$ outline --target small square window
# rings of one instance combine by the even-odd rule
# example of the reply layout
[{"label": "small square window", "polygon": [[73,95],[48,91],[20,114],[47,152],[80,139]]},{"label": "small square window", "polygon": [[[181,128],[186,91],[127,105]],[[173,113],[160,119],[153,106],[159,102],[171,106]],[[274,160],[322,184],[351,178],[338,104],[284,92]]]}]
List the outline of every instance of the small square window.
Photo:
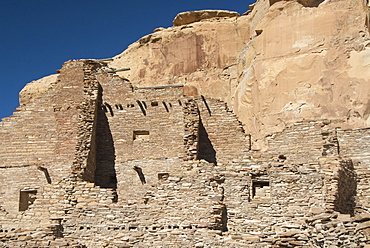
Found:
[{"label": "small square window", "polygon": [[251,194],[252,198],[270,198],[270,188],[269,181],[252,181],[252,190]]},{"label": "small square window", "polygon": [[133,131],[133,140],[149,140],[149,131],[139,130],[141,131]]},{"label": "small square window", "polygon": [[164,172],[160,172],[159,174],[158,172],[158,179],[161,180],[167,180],[169,176],[169,173]]}]

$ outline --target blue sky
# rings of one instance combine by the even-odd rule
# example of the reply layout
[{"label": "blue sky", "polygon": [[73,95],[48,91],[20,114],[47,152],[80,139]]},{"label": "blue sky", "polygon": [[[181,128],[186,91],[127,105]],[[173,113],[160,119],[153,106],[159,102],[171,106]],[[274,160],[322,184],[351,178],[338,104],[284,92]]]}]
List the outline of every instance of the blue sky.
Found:
[{"label": "blue sky", "polygon": [[177,13],[190,10],[213,9],[221,9],[237,11],[241,14],[248,10],[248,5],[254,2],[250,0],[212,0],[164,1],[134,0],[130,1],[122,0],[36,0],[0,0],[0,119],[11,115],[18,105],[18,93],[27,83],[53,73],[60,68],[64,62],[71,59],[90,58],[106,58],[114,56],[126,49],[128,45],[134,42],[143,36],[152,32],[155,28],[172,26],[172,21]]}]

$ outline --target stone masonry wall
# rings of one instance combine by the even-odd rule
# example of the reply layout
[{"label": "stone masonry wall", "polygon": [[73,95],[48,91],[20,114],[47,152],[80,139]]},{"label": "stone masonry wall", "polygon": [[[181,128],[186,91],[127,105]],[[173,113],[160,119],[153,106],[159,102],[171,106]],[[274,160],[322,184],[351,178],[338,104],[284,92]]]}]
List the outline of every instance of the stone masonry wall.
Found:
[{"label": "stone masonry wall", "polygon": [[[74,152],[77,141],[77,137],[79,109],[83,100],[84,93],[83,89],[84,73],[82,69],[84,66],[84,62],[78,61],[72,61],[66,63],[60,71],[57,83],[49,91],[44,98],[36,98],[26,105],[20,107],[13,116],[4,119],[1,123],[0,145],[1,157],[0,168],[5,171],[0,175],[1,181],[8,181],[8,186],[1,187],[1,192],[0,205],[4,206],[5,210],[11,212],[18,211],[18,200],[21,189],[26,188],[38,189],[38,193],[42,194],[42,187],[48,184],[49,179],[52,183],[57,182],[70,175],[70,169],[75,155]],[[26,168],[24,173],[20,173],[20,168]],[[39,166],[43,167],[46,171],[40,171]]]},{"label": "stone masonry wall", "polygon": [[[105,112],[110,131],[112,135],[116,157],[116,163],[118,162],[136,159],[151,158],[179,157],[183,156],[183,109],[182,104],[184,100],[181,88],[155,89],[145,89],[132,91],[129,87],[128,83],[117,77],[106,75],[100,75],[99,81],[103,89],[103,108]],[[119,87],[125,83],[127,87]],[[115,88],[113,93],[111,88]]]},{"label": "stone masonry wall", "polygon": [[224,102],[214,99],[207,99],[202,96],[201,98],[197,100],[200,112],[200,117],[199,150],[198,158],[208,160],[206,161],[221,165],[235,161],[240,160],[246,152],[250,150],[250,136],[245,134],[241,123],[237,120],[236,115],[232,113]]},{"label": "stone masonry wall", "polygon": [[96,72],[100,67],[100,64],[91,62],[87,65],[87,61],[84,70],[84,99],[79,110],[79,124],[77,136],[76,152],[72,167],[72,173],[84,180],[90,182],[95,182],[96,160],[97,147],[96,138],[98,114],[98,108],[100,108],[101,102],[101,88],[95,76]]},{"label": "stone masonry wall", "polygon": [[[88,60],[67,62],[60,72],[59,81],[48,94],[53,100],[50,111],[55,132],[55,142],[50,149],[57,160],[49,163],[15,163],[11,166],[0,166],[2,186],[0,192],[0,244],[6,247],[32,246],[67,247],[292,247],[363,247],[370,242],[370,216],[367,211],[368,204],[367,130],[338,130],[330,128],[327,121],[311,121],[299,122],[268,138],[269,151],[252,151],[250,137],[224,102],[214,99],[184,97],[181,86],[169,87],[135,88],[126,80],[118,77],[103,63]],[[10,120],[17,124],[16,116],[3,121],[2,135],[10,135]],[[19,211],[23,196],[30,203],[25,210]],[[34,108],[44,100],[40,98],[23,107]],[[61,175],[53,176],[59,162]],[[21,110],[17,116],[27,116],[25,111]],[[20,141],[27,140],[15,135]],[[36,111],[27,113],[32,117]],[[67,143],[60,142],[70,137]]]},{"label": "stone masonry wall", "polygon": [[369,179],[370,175],[369,170],[370,162],[369,158],[370,150],[369,142],[370,142],[370,129],[359,129],[357,130],[338,130],[338,138],[340,146],[340,152],[353,161],[353,165],[356,176],[356,203],[355,212],[358,214],[370,214],[368,210],[370,206],[370,199],[369,195],[370,191],[370,181]]}]

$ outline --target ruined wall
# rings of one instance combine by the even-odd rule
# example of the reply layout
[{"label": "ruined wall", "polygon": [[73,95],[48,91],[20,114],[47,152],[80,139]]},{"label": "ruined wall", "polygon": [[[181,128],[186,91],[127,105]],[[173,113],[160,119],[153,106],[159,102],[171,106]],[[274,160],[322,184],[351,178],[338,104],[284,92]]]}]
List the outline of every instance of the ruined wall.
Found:
[{"label": "ruined wall", "polygon": [[[47,90],[34,90],[31,85],[45,85],[42,81],[32,83],[21,95],[22,105],[14,115],[2,121],[0,131],[0,241],[2,246],[117,247],[263,247],[363,247],[370,244],[368,149],[369,137],[367,126],[367,88],[366,59],[368,34],[366,4],[362,1],[260,1],[244,16],[208,18],[167,29],[158,29],[154,34],[144,37],[109,62],[86,60],[65,62],[56,81],[50,79]],[[131,70],[114,70],[129,66]]]},{"label": "ruined wall", "polygon": [[240,160],[245,154],[245,152],[251,150],[250,141],[250,136],[244,132],[244,129],[242,125],[238,120],[235,114],[230,110],[225,102],[219,100],[206,98],[203,96],[197,100],[200,113],[199,150],[198,159],[204,159],[209,162],[219,165],[227,164],[231,162]]},{"label": "ruined wall", "polygon": [[[190,98],[183,96],[183,86],[135,88],[126,80],[119,77],[102,63],[91,61],[73,61],[65,64],[60,75],[67,81],[70,72],[79,75],[80,84],[71,80],[72,86],[64,85],[54,92],[59,111],[53,112],[61,124],[61,116],[78,116],[74,121],[75,135],[72,160],[61,168],[68,174],[59,180],[51,176],[49,182],[45,171],[52,173],[52,167],[23,166],[11,168],[1,168],[3,175],[13,181],[1,190],[2,204],[0,238],[7,244],[21,245],[72,246],[102,247],[106,245],[159,246],[163,245],[221,247],[230,246],[313,246],[318,245],[353,246],[366,243],[368,228],[367,205],[367,169],[358,165],[366,163],[366,130],[347,130],[333,129],[328,121],[313,121],[299,122],[269,137],[269,151],[263,152],[250,150],[254,142],[225,102],[204,97]],[[59,93],[75,88],[80,95],[76,103]],[[33,203],[19,212],[22,200],[21,194]],[[72,103],[77,111],[64,113],[63,109],[69,109]],[[15,171],[23,176],[14,177]]]},{"label": "ruined wall", "polygon": [[356,130],[338,130],[338,137],[340,145],[340,152],[353,161],[353,166],[356,173],[356,205],[355,212],[359,213],[366,213],[370,203],[368,197],[367,197],[370,192],[369,181],[369,165],[370,163],[368,153],[369,155],[369,129],[360,129]]},{"label": "ruined wall", "polygon": [[102,65],[91,61],[85,61],[86,65],[83,69],[84,75],[83,84],[84,98],[79,107],[79,121],[76,146],[75,158],[72,165],[72,173],[84,180],[90,182],[95,182],[95,173],[97,165],[96,157],[97,151],[97,125],[99,110],[98,110],[101,106],[102,89],[96,78],[97,70],[99,70]]},{"label": "ruined wall", "polygon": [[[118,78],[107,78],[99,77],[103,90],[103,102],[109,127],[113,137],[116,154],[116,161],[121,162],[129,160],[148,158],[178,157],[183,155],[183,137],[184,133],[183,116],[183,108],[182,106],[184,99],[182,95],[182,88],[154,89],[150,89],[128,90],[124,87],[119,87],[119,84],[127,83]],[[109,89],[115,89],[112,95]]]},{"label": "ruined wall", "polygon": [[[57,83],[50,89],[44,98],[38,98],[34,99],[26,105],[20,106],[13,116],[4,119],[1,123],[2,128],[0,145],[1,153],[1,157],[0,168],[5,171],[1,175],[1,180],[9,182],[8,186],[2,187],[1,192],[2,196],[0,203],[7,211],[11,212],[18,211],[18,206],[19,190],[28,187],[32,189],[37,189],[38,193],[42,194],[43,190],[42,186],[49,184],[48,180],[55,183],[70,175],[70,168],[75,157],[75,148],[77,144],[77,135],[79,127],[80,107],[84,99],[84,83],[85,72],[83,69],[86,62],[76,61],[66,62],[66,64],[60,71]],[[41,166],[46,169],[47,174],[37,167]],[[20,168],[24,168],[25,173],[20,173]]]}]

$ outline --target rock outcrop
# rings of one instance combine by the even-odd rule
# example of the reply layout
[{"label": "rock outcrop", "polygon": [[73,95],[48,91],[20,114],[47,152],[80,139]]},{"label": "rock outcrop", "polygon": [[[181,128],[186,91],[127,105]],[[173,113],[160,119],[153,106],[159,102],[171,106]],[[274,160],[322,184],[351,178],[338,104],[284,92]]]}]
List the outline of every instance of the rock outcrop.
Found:
[{"label": "rock outcrop", "polygon": [[[184,84],[187,88],[187,94],[192,95],[207,95],[211,97],[230,101],[233,95],[230,84],[237,85],[237,70],[238,58],[241,50],[247,43],[249,39],[249,18],[246,16],[236,17],[234,12],[230,17],[218,17],[204,20],[185,25],[172,27],[165,29],[157,29],[155,33],[147,35],[131,45],[122,53],[113,58],[113,61],[109,63],[109,66],[118,69],[128,67],[132,70],[123,72],[118,72],[119,75],[130,80],[132,84],[138,87],[173,84]],[[192,16],[192,13],[198,13],[199,16],[205,15],[210,12],[189,12],[188,16]],[[218,11],[209,13],[230,13]],[[181,15],[186,17],[188,12]]]},{"label": "rock outcrop", "polygon": [[37,80],[31,82],[26,85],[19,94],[19,99],[20,105],[24,105],[31,101],[31,99],[33,99],[43,95],[52,87],[52,85],[56,83],[57,79],[57,74],[54,74],[47,76]]},{"label": "rock outcrop", "polygon": [[[316,7],[307,7],[295,1],[279,1],[270,6],[263,17],[251,29],[255,33],[243,51],[240,57],[238,86],[235,91],[234,109],[243,123],[247,124],[246,129],[258,139],[277,131],[297,120],[324,119],[332,120],[334,126],[344,128],[354,128],[367,127],[369,123],[369,106],[368,97],[370,92],[369,84],[370,76],[365,68],[369,66],[369,62],[366,58],[370,55],[368,25],[368,8],[365,1],[323,1]],[[252,12],[252,18],[260,8],[264,3],[260,1]]]},{"label": "rock outcrop", "polygon": [[175,18],[173,22],[174,26],[180,26],[189,24],[203,20],[208,19],[220,17],[239,17],[239,13],[230,11],[220,10],[203,10],[201,11],[191,11],[179,13]]}]

